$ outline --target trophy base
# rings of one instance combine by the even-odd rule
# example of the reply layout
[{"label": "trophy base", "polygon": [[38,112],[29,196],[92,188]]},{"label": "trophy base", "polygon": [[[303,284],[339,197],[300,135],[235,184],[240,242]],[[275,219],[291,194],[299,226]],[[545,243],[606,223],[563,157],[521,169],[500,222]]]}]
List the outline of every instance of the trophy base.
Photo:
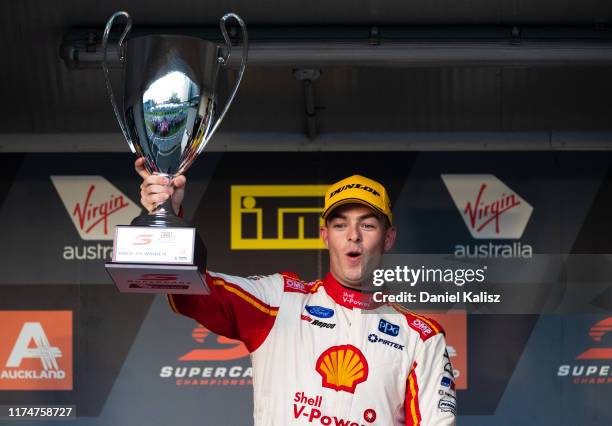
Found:
[{"label": "trophy base", "polygon": [[160,213],[153,213],[143,214],[134,218],[131,224],[132,226],[155,227],[189,227],[190,225],[183,219],[179,217],[172,213],[158,212]]},{"label": "trophy base", "polygon": [[190,227],[126,226],[118,225],[115,230],[112,261],[105,264],[106,270],[120,292],[133,293],[210,294],[203,275],[206,269],[206,248],[202,240],[194,228]]},{"label": "trophy base", "polygon": [[206,283],[202,274],[196,265],[160,265],[128,263],[108,262],[105,265],[106,270],[120,292],[125,293],[200,294],[205,296],[211,293]]}]

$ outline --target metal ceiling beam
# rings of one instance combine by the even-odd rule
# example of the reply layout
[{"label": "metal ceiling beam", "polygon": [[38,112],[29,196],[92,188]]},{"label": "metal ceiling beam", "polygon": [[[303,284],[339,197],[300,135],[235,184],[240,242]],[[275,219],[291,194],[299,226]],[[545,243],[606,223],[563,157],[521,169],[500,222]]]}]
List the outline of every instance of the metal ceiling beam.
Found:
[{"label": "metal ceiling beam", "polygon": [[[318,135],[317,140],[310,140],[305,134],[295,133],[229,133],[219,132],[204,150],[210,152],[283,152],[330,151],[518,151],[612,151],[612,132],[435,132],[325,133]],[[120,132],[110,133],[24,133],[0,134],[0,153],[59,152],[123,152],[128,156],[129,150]]]},{"label": "metal ceiling beam", "polygon": [[[342,27],[258,28],[249,29],[250,37],[249,66],[306,67],[354,66],[367,67],[496,66],[506,67],[524,66],[612,66],[612,32],[606,28],[552,27],[541,28],[529,27]],[[65,36],[60,51],[61,56],[70,68],[100,67],[101,56],[99,29],[82,29],[69,31]],[[176,33],[187,34],[214,40],[220,36],[215,28],[195,29],[135,29],[131,36],[154,33]],[[109,53],[115,66],[119,65],[116,46],[112,46]],[[238,58],[232,58],[229,65],[237,66]]]},{"label": "metal ceiling beam", "polygon": [[[547,42],[524,42],[519,45],[509,45],[501,43],[487,42],[388,42],[373,46],[360,43],[328,43],[299,43],[253,44],[249,53],[249,65],[264,66],[316,66],[321,67],[340,66],[381,67],[428,67],[453,66],[558,66],[612,65],[612,43],[606,45],[589,43]],[[235,58],[229,65],[238,66]]]}]

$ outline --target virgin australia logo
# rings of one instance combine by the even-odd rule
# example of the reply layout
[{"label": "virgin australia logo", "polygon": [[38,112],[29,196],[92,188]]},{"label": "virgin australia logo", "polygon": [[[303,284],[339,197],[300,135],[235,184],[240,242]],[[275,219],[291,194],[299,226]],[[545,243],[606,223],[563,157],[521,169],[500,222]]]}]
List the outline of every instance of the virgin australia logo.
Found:
[{"label": "virgin australia logo", "polygon": [[85,240],[112,240],[115,226],[119,224],[129,224],[134,217],[139,214],[140,210],[138,206],[128,198],[102,176],[51,176],[52,181],[81,238]]},{"label": "virgin australia logo", "polygon": [[[515,240],[520,239],[523,234],[533,210],[531,205],[515,192],[493,175],[440,175],[463,219],[472,237],[476,239],[508,239]],[[456,250],[456,254],[471,257],[531,257],[532,251],[531,247],[517,242],[510,244],[495,244],[491,243],[474,246],[472,251],[462,246],[464,250]]]},{"label": "virgin australia logo", "polygon": [[517,239],[521,237],[533,210],[532,206],[493,175],[442,175],[443,180],[455,204],[459,210],[473,238],[478,239]]}]

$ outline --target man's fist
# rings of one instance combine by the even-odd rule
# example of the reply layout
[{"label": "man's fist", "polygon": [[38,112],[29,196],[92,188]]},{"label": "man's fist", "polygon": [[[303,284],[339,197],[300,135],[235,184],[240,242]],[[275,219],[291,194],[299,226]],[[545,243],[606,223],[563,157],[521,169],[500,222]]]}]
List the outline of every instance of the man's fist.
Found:
[{"label": "man's fist", "polygon": [[135,168],[137,172],[143,179],[141,186],[141,203],[148,211],[152,211],[155,207],[162,203],[170,197],[172,200],[172,207],[175,213],[178,214],[183,200],[186,182],[186,178],[182,175],[176,176],[173,180],[173,185],[169,185],[167,178],[157,175],[150,174],[144,167],[144,158],[140,157],[135,161]]}]

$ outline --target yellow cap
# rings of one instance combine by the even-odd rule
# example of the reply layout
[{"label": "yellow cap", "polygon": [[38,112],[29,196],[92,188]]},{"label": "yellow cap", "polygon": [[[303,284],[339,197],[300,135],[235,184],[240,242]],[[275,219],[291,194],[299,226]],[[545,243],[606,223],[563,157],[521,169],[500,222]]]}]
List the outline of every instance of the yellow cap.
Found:
[{"label": "yellow cap", "polygon": [[390,199],[384,186],[378,182],[359,175],[354,175],[331,185],[325,195],[324,209],[322,215],[323,219],[327,219],[332,210],[342,205],[352,203],[357,203],[365,205],[372,208],[387,217],[391,225],[392,223],[392,216]]}]

